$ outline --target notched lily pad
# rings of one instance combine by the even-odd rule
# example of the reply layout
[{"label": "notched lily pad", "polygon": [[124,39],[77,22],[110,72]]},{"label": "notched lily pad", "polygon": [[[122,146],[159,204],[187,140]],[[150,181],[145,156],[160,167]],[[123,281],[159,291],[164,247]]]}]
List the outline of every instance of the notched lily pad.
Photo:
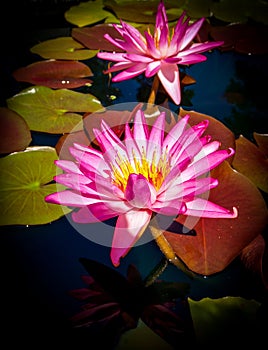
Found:
[{"label": "notched lily pad", "polygon": [[98,50],[90,50],[86,49],[83,45],[75,40],[71,37],[60,37],[58,38],[50,39],[37,44],[31,47],[30,51],[35,54],[37,54],[43,58],[47,59],[70,60],[85,60],[89,59],[93,57],[97,54]]},{"label": "notched lily pad", "polygon": [[34,225],[45,224],[56,220],[71,211],[69,208],[57,205],[46,203],[44,199],[47,195],[65,187],[51,182],[58,171],[54,162],[58,157],[54,148],[45,146],[39,147],[29,147],[24,151],[12,153],[0,159],[0,166],[1,170],[0,177],[0,225]]},{"label": "notched lily pad", "polygon": [[91,69],[85,64],[81,62],[76,61],[56,60],[47,60],[33,63],[25,67],[19,68],[13,72],[13,77],[18,81],[22,81],[27,82],[34,85],[39,85],[46,86],[51,88],[58,89],[68,88],[70,89],[80,87],[86,85],[91,86],[92,81],[85,77],[93,76]]},{"label": "notched lily pad", "polygon": [[0,107],[0,153],[3,154],[24,150],[31,143],[32,139],[30,130],[25,120],[19,115],[15,112],[5,107]]},{"label": "notched lily pad", "polygon": [[[242,135],[240,135],[236,142],[236,153],[233,161],[233,165],[235,169],[243,174],[249,178],[258,187],[265,192],[268,193],[268,159],[259,147],[249,140]],[[260,141],[260,137],[256,136]]]},{"label": "notched lily pad", "polygon": [[77,130],[82,128],[82,115],[77,114],[81,112],[93,112],[101,110],[103,108],[99,100],[94,95],[81,93],[66,89],[53,90],[47,87],[41,86],[33,86],[22,91],[18,94],[8,99],[7,102],[9,108],[15,111],[25,119],[31,130],[36,131],[58,134],[72,131],[76,128]]},{"label": "notched lily pad", "polygon": [[194,329],[198,344],[208,345],[213,343],[214,340],[219,344],[245,344],[249,341],[255,340],[257,343],[260,332],[258,328],[257,313],[260,306],[260,303],[253,299],[249,300],[241,297],[226,296],[226,297],[216,299],[204,298],[199,301],[192,300],[191,298],[188,298]]}]

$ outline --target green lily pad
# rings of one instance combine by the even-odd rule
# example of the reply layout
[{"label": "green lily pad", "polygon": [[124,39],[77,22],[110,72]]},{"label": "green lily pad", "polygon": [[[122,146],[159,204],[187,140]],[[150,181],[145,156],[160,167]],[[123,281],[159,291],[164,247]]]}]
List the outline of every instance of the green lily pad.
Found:
[{"label": "green lily pad", "polygon": [[236,341],[242,340],[244,344],[248,340],[258,339],[257,312],[260,306],[260,303],[254,300],[248,300],[241,297],[236,297],[228,296],[218,299],[204,298],[199,301],[195,301],[189,298],[188,299],[195,332],[197,338],[197,342],[204,345],[209,344],[216,340],[218,344],[232,344]]},{"label": "green lily pad", "polygon": [[45,224],[56,220],[71,211],[69,208],[57,205],[46,203],[44,197],[51,193],[64,188],[58,184],[52,183],[53,178],[59,171],[54,163],[58,157],[55,149],[47,146],[41,146],[39,147],[29,147],[24,151],[12,153],[0,159],[0,166],[1,170],[0,177],[0,225],[32,225]]},{"label": "green lily pad", "polygon": [[195,18],[197,19],[203,17],[210,17],[211,13],[210,11],[210,7],[212,0],[201,0],[203,1],[197,0],[192,0],[190,1],[186,1],[186,3],[184,7],[186,11],[188,16],[192,18],[191,19]]},{"label": "green lily pad", "polygon": [[63,14],[65,18],[68,22],[78,26],[78,27],[82,27],[93,24],[99,22],[103,20],[109,16],[111,16],[111,12],[104,10],[103,0],[96,0],[94,1],[82,2],[78,5],[73,6]]},{"label": "green lily pad", "polygon": [[31,133],[29,128],[27,124],[23,118],[15,112],[5,107],[0,107],[0,153],[5,154],[17,151],[21,151],[25,149],[29,145],[32,140]]},{"label": "green lily pad", "polygon": [[89,59],[93,57],[97,54],[98,50],[90,50],[86,49],[83,45],[75,40],[71,37],[60,37],[58,38],[50,39],[39,43],[30,48],[31,52],[40,56],[45,59],[72,60],[85,60]]},{"label": "green lily pad", "polygon": [[80,112],[86,112],[88,113],[102,110],[102,106],[99,100],[94,95],[81,93],[66,89],[54,90],[44,86],[34,86],[26,89],[11,98],[7,99],[7,104],[10,109],[16,112],[24,118],[29,126],[30,130],[57,134],[82,129],[82,115],[78,114]]},{"label": "green lily pad", "polygon": [[[128,22],[145,23],[155,23],[156,14],[159,1],[155,0],[146,1],[140,0],[136,1],[132,0],[105,0],[104,2],[105,8],[107,8],[114,12],[118,18]],[[165,3],[166,12],[167,12],[168,21],[172,21],[177,20],[183,10],[179,10],[184,4],[185,0],[166,0]]]},{"label": "green lily pad", "polygon": [[258,22],[263,22],[261,23],[267,24],[267,6],[268,8],[267,2],[263,1],[241,0],[224,0],[220,1],[211,1],[211,11],[216,18],[226,22],[235,23],[246,23],[249,18],[253,19]]}]

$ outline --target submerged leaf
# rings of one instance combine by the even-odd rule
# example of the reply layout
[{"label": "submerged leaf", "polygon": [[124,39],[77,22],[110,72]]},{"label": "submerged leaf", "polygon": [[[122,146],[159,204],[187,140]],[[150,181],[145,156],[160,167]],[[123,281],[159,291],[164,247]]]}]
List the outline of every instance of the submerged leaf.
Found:
[{"label": "submerged leaf", "polygon": [[53,192],[65,187],[51,182],[56,174],[57,170],[54,162],[58,157],[54,148],[45,146],[39,147],[28,147],[25,151],[13,153],[0,159],[0,166],[1,170],[0,177],[0,225],[34,225],[45,224],[56,220],[72,210],[66,207],[45,203],[44,197]]},{"label": "submerged leaf", "polygon": [[30,130],[27,124],[23,118],[15,112],[8,108],[4,107],[0,107],[0,153],[3,154],[24,150],[31,143],[32,139]]},{"label": "submerged leaf", "polygon": [[204,298],[199,301],[188,298],[191,313],[196,337],[197,344],[208,345],[215,341],[219,344],[235,344],[241,346],[241,344],[247,344],[248,341],[254,341],[255,345],[259,341],[260,332],[258,328],[257,313],[260,306],[260,303],[254,300],[248,300],[241,297],[236,297],[228,296],[222,298],[214,299],[208,298]]},{"label": "submerged leaf", "polygon": [[82,129],[82,115],[77,114],[81,112],[94,112],[102,109],[102,106],[99,100],[93,95],[81,93],[66,89],[53,90],[47,87],[41,86],[34,86],[24,90],[7,100],[8,107],[18,113],[25,119],[31,130],[36,131],[52,133],[63,133],[72,131]]},{"label": "submerged leaf", "polygon": [[85,60],[89,59],[93,57],[97,54],[98,50],[90,50],[86,49],[83,45],[75,40],[71,37],[61,37],[57,38],[51,39],[39,43],[33,46],[30,50],[32,53],[37,54],[43,58],[48,59],[71,60]]},{"label": "submerged leaf", "polygon": [[63,88],[68,88],[70,89],[86,85],[90,86],[92,81],[89,79],[85,79],[85,77],[94,76],[91,70],[88,66],[81,62],[76,61],[56,60],[47,60],[33,63],[25,67],[18,68],[17,70],[13,72],[13,77],[18,81],[22,81],[30,83],[34,85],[39,85],[46,86],[52,88],[58,89]]}]

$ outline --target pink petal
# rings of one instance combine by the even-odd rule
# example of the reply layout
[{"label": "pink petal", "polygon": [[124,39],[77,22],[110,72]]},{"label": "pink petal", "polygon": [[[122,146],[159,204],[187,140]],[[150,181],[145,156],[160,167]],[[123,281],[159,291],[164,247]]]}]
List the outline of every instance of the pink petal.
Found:
[{"label": "pink petal", "polygon": [[163,202],[159,200],[158,202],[158,200],[153,204],[152,209],[155,212],[162,215],[172,216],[176,216],[180,214],[184,214],[186,210],[186,206],[184,202],[180,201],[180,199],[176,198],[177,199],[166,200]]},{"label": "pink petal", "polygon": [[103,59],[114,62],[121,62],[123,63],[128,62],[129,64],[129,60],[125,58],[125,53],[120,53],[102,52],[98,52],[97,55],[98,58]]},{"label": "pink petal", "polygon": [[165,122],[165,112],[162,112],[158,117],[152,126],[148,142],[147,144],[146,157],[149,162],[153,162],[153,158],[155,163],[159,163],[158,162],[162,154],[163,148],[162,149],[163,143],[164,134]]},{"label": "pink petal", "polygon": [[78,174],[62,173],[64,174],[60,174],[54,177],[54,180],[58,183],[62,184],[69,188],[83,192],[83,188],[87,189],[89,187],[85,186],[93,182],[91,180],[85,176]]},{"label": "pink petal", "polygon": [[204,157],[200,159],[195,162],[191,163],[191,165],[182,172],[180,176],[181,181],[183,182],[195,177],[195,178],[209,171],[214,168],[228,158],[234,154],[234,150],[230,148],[227,150],[219,150]]},{"label": "pink petal", "polygon": [[220,46],[224,44],[224,42],[222,41],[215,41],[213,42],[199,43],[195,43],[190,46],[190,48],[180,52],[179,57],[187,56],[192,54],[196,54],[208,51]]},{"label": "pink petal", "polygon": [[177,65],[173,64],[161,63],[161,68],[157,74],[164,88],[168,94],[173,100],[175,104],[179,105],[181,100],[180,81],[179,75],[179,71]]},{"label": "pink petal", "polygon": [[147,45],[148,54],[154,58],[155,59],[160,59],[161,57],[161,55],[159,51],[156,47],[155,45],[155,41],[151,34],[146,31],[145,33],[145,37]]},{"label": "pink petal", "polygon": [[120,73],[113,77],[113,82],[119,82],[125,80],[130,79],[139,75],[145,71],[146,69],[146,64],[144,63],[132,63],[131,66],[124,71]]},{"label": "pink petal", "polygon": [[163,143],[163,148],[165,149],[167,146],[170,151],[172,149],[173,145],[177,142],[184,132],[187,126],[189,126],[188,123],[190,116],[191,115],[186,115],[180,119],[172,128],[166,136]]},{"label": "pink petal", "polygon": [[156,196],[154,186],[150,185],[148,181],[143,175],[139,174],[130,174],[125,191],[125,197],[128,202],[134,207],[139,208],[149,208],[151,207],[151,203],[155,201]]},{"label": "pink petal", "polygon": [[118,217],[114,233],[111,251],[111,259],[114,266],[119,266],[120,262],[120,258],[125,256],[134,245],[141,236],[149,224],[152,212],[149,210],[133,210]]},{"label": "pink petal", "polygon": [[139,148],[141,156],[142,154],[142,150],[145,152],[147,148],[147,141],[149,137],[149,132],[144,113],[142,110],[138,110],[136,113],[134,121],[133,137],[137,143],[137,144]]},{"label": "pink petal", "polygon": [[151,58],[147,56],[136,54],[124,54],[124,58],[127,58],[128,61],[131,61],[135,63],[140,62],[145,63],[149,64],[148,63],[152,62],[152,58]]},{"label": "pink petal", "polygon": [[195,216],[199,217],[210,218],[236,218],[238,215],[237,209],[234,206],[231,211],[216,204],[206,200],[204,199],[198,198],[190,202],[187,202],[187,209],[185,213],[185,215]]},{"label": "pink petal", "polygon": [[180,200],[185,200],[186,197],[192,196],[196,196],[203,193],[207,192],[218,185],[218,181],[215,179],[207,177],[207,178],[194,179],[181,183],[180,179],[175,180],[166,188],[167,189],[160,194],[157,198],[158,200],[163,202],[175,199]]},{"label": "pink petal", "polygon": [[55,163],[58,167],[65,171],[69,173],[82,174],[82,173],[79,168],[73,161],[65,160],[56,160]]},{"label": "pink petal", "polygon": [[158,73],[158,72],[161,67],[161,61],[156,60],[158,61],[154,61],[148,64],[145,71],[145,75],[148,79],[149,78],[153,76]]},{"label": "pink petal", "polygon": [[164,60],[168,63],[177,63],[181,65],[188,65],[203,62],[207,60],[207,57],[203,55],[199,54],[191,54],[183,56],[184,55],[178,54],[178,56],[176,57],[168,58]]},{"label": "pink petal", "polygon": [[92,204],[96,202],[101,201],[96,199],[86,197],[68,190],[57,192],[56,192],[49,195],[45,197],[45,201],[49,203],[58,204],[60,204],[66,206],[77,207],[81,207]]},{"label": "pink petal", "polygon": [[[116,211],[111,208],[107,207],[104,203],[100,202],[98,203],[93,204],[95,205],[86,206],[82,208],[77,211],[72,212],[72,218],[74,222],[81,223],[90,223],[101,222],[117,216],[119,215],[119,213],[117,209]],[[124,211],[121,212],[124,213]]]},{"label": "pink petal", "polygon": [[187,47],[190,42],[194,39],[202,25],[205,19],[204,17],[195,22],[187,28],[182,40],[181,39],[180,45],[178,49],[181,51],[186,47]]}]

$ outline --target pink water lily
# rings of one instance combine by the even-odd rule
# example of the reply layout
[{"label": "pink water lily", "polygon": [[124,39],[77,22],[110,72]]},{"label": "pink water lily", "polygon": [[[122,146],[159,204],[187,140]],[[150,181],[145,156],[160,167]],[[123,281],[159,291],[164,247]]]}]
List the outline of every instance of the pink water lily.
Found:
[{"label": "pink water lily", "polygon": [[147,78],[157,75],[163,86],[166,92],[176,104],[180,104],[181,100],[180,77],[178,65],[189,65],[204,61],[208,58],[201,53],[220,46],[224,43],[223,41],[207,42],[202,43],[193,42],[205,19],[204,17],[189,25],[190,17],[185,20],[186,12],[182,13],[171,35],[170,35],[165,7],[162,1],[158,4],[154,34],[153,36],[148,29],[144,32],[144,36],[134,27],[122,21],[120,25],[114,23],[114,27],[123,38],[113,38],[108,34],[104,35],[106,39],[123,52],[98,52],[97,57],[117,63],[104,72],[109,73],[123,71],[113,77],[111,81],[118,82],[129,79],[144,73]]},{"label": "pink water lily", "polygon": [[65,171],[55,177],[56,182],[63,184],[70,189],[50,194],[44,199],[48,202],[70,206],[79,209],[72,212],[72,221],[79,223],[92,223],[117,217],[114,232],[111,251],[111,259],[114,265],[118,267],[121,257],[125,256],[141,236],[149,224],[153,213],[176,217],[179,214],[211,218],[233,218],[237,216],[237,209],[229,210],[207,200],[205,195],[218,184],[216,179],[209,177],[209,171],[234,154],[234,149],[222,150],[219,142],[213,141],[207,136],[202,136],[208,125],[208,121],[204,121],[192,127],[188,127],[189,114],[182,118],[165,135],[165,112],[161,112],[151,127],[147,125],[144,112],[139,108],[134,117],[133,128],[126,124],[124,140],[120,140],[108,125],[103,121],[100,129],[94,131],[101,150],[89,147],[76,143],[70,148],[70,152],[77,161],[65,160],[57,160],[56,165]]}]

